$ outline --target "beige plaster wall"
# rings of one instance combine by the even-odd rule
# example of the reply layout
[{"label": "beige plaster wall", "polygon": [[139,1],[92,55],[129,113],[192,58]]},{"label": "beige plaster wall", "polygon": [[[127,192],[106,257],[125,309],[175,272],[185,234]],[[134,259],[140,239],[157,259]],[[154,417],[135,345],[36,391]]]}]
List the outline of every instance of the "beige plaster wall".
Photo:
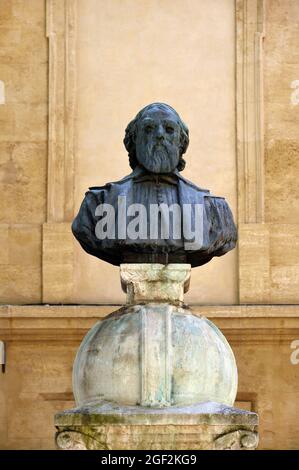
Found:
[{"label": "beige plaster wall", "polygon": [[[186,156],[187,164],[184,176],[217,195],[226,196],[236,218],[236,166],[235,143],[235,4],[234,0],[214,0],[188,1],[173,0],[138,2],[134,0],[78,0],[77,54],[77,150],[75,166],[75,202],[77,211],[87,187],[117,180],[130,172],[127,155],[122,142],[126,125],[144,105],[157,101],[169,103],[179,112],[189,127],[190,133],[190,145]],[[118,269],[86,254],[77,244],[75,250],[74,301],[80,303],[98,303],[121,302],[125,299],[120,289]],[[192,287],[186,299],[191,303],[237,303],[237,250],[223,257],[215,259],[205,267],[193,269]]]}]

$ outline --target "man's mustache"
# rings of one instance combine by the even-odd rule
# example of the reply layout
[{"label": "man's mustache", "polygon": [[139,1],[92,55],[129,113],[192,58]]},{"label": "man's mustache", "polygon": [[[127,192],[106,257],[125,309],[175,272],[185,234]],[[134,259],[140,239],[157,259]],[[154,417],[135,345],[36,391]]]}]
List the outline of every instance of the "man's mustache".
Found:
[{"label": "man's mustache", "polygon": [[168,154],[170,150],[168,145],[164,143],[158,142],[159,143],[152,144],[148,146],[149,153],[151,153],[157,151],[165,150]]}]

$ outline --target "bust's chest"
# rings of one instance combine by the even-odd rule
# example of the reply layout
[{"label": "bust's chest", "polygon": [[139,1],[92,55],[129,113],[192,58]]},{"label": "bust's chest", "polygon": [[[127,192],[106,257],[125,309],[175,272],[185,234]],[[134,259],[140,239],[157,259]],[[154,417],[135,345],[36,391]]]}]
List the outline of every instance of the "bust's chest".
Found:
[{"label": "bust's chest", "polygon": [[153,204],[161,205],[159,204],[165,204],[169,206],[175,203],[179,204],[178,186],[173,184],[168,184],[164,182],[159,182],[155,183],[151,182],[137,182],[133,184],[133,197],[134,203],[141,204],[147,208]]}]

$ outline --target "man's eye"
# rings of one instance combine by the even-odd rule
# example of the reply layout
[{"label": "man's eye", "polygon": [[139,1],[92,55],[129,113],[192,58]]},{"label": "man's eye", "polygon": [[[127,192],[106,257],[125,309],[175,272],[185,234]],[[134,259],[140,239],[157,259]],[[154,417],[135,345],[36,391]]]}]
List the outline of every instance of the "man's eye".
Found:
[{"label": "man's eye", "polygon": [[167,126],[166,128],[166,132],[169,133],[173,133],[174,132],[174,128],[170,126]]}]

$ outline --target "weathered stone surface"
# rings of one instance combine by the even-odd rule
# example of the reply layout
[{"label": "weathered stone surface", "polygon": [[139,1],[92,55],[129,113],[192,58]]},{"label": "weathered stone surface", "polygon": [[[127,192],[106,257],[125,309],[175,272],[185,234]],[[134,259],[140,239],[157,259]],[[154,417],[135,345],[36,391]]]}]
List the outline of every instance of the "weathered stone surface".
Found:
[{"label": "weathered stone surface", "polygon": [[160,449],[177,450],[188,449],[192,450],[213,449],[240,449],[252,450],[256,448],[258,443],[257,427],[258,419],[256,413],[246,411],[211,402],[207,402],[187,407],[171,407],[163,409],[152,409],[141,407],[127,407],[106,403],[99,405],[89,405],[60,413],[55,416],[55,424],[57,429],[56,442],[59,449],[133,449],[142,450]]},{"label": "weathered stone surface", "polygon": [[144,305],[136,305],[122,309],[109,315],[105,320],[95,325],[89,332],[83,341],[77,354],[73,371],[73,389],[77,404],[82,405],[92,400],[106,400],[128,405],[163,406],[178,404],[183,405],[210,400],[233,405],[237,389],[237,370],[233,354],[228,343],[216,326],[203,317],[195,317],[188,309],[161,303],[148,303]]},{"label": "weathered stone surface", "polygon": [[298,298],[298,292],[299,260],[298,251],[299,241],[299,224],[273,224],[243,224],[239,226],[240,239],[239,244],[239,253],[240,265],[239,269],[240,277],[240,301],[245,303],[280,303],[289,304],[296,303]]},{"label": "weathered stone surface", "polygon": [[41,254],[42,238],[41,227],[37,225],[25,224],[0,224],[0,238],[1,242],[0,257],[0,296],[2,302],[11,303],[39,303],[41,299]]},{"label": "weathered stone surface", "polygon": [[184,264],[170,264],[166,266],[159,264],[124,264],[120,270],[122,283],[127,292],[128,305],[111,314],[92,328],[83,340],[76,357],[73,372],[73,389],[77,404],[82,405],[95,400],[113,401],[120,404],[159,407],[174,405],[186,405],[207,401],[213,401],[233,406],[237,390],[237,369],[233,353],[225,338],[215,325],[203,317],[195,317],[186,305],[182,306],[184,289],[188,288],[191,266]]},{"label": "weathered stone surface", "polygon": [[62,426],[82,426],[88,421],[88,425],[115,424],[138,424],[143,425],[160,424],[167,425],[176,424],[179,419],[181,425],[196,425],[201,424],[218,425],[258,425],[258,417],[256,413],[250,412],[225,405],[217,402],[209,401],[186,406],[174,406],[163,408],[153,408],[142,406],[130,406],[120,405],[113,402],[92,403],[56,414],[55,419],[56,424]]},{"label": "weathered stone surface", "polygon": [[[53,417],[55,413],[75,407],[72,389],[72,366],[76,352],[84,336],[97,320],[103,318],[118,306],[57,305],[15,306],[1,305],[0,310],[0,320],[1,340],[5,340],[7,351],[7,365],[5,374],[0,374],[0,448],[5,449],[50,449],[54,448],[53,429]],[[299,376],[299,365],[293,365],[290,361],[291,354],[295,351],[289,347],[295,337],[299,339],[299,307],[295,305],[233,305],[235,306],[209,306],[193,307],[194,314],[205,315],[219,327],[232,346],[237,360],[239,381],[236,407],[258,412],[260,420],[259,427],[260,444],[258,449],[295,449],[299,447],[298,424],[299,403],[297,399]],[[34,430],[33,422],[40,423],[38,435]]]},{"label": "weathered stone surface", "polygon": [[47,223],[43,225],[43,261],[42,265],[43,273],[43,286],[42,299],[44,303],[48,303],[71,302],[73,293],[74,263],[73,259],[74,253],[74,246],[71,233],[70,224],[66,223]]},{"label": "weathered stone surface", "polygon": [[1,190],[0,209],[0,223],[19,224],[41,224],[45,221],[46,203],[46,160],[44,157],[47,151],[47,146],[46,142],[22,142],[21,137],[18,141],[13,131],[16,142],[0,142],[0,186]]},{"label": "weathered stone surface", "polygon": [[47,41],[45,33],[45,2],[34,1],[28,2],[22,0],[2,2],[0,12],[1,74],[4,90],[0,107],[0,194],[0,232],[2,257],[0,263],[0,302],[26,304],[41,302],[42,268],[41,258],[42,250],[41,226],[46,216],[47,123],[48,107],[48,58]]},{"label": "weathered stone surface", "polygon": [[[274,0],[266,0],[266,24],[264,73],[265,81],[265,219],[267,223],[292,224],[297,223],[299,215],[299,206],[298,173],[299,169],[298,158],[299,145],[298,130],[298,81],[299,43],[297,31],[299,16],[299,6],[297,0],[288,0],[280,3]],[[288,245],[286,244],[285,249],[288,253]],[[299,275],[294,273],[294,278]]]},{"label": "weathered stone surface", "polygon": [[127,304],[142,302],[149,300],[153,302],[156,300],[161,301],[165,300],[170,303],[175,302],[182,302],[184,295],[189,289],[191,270],[191,266],[187,264],[170,264],[166,265],[156,264],[122,264],[120,267],[120,275],[122,288],[127,295]]}]

